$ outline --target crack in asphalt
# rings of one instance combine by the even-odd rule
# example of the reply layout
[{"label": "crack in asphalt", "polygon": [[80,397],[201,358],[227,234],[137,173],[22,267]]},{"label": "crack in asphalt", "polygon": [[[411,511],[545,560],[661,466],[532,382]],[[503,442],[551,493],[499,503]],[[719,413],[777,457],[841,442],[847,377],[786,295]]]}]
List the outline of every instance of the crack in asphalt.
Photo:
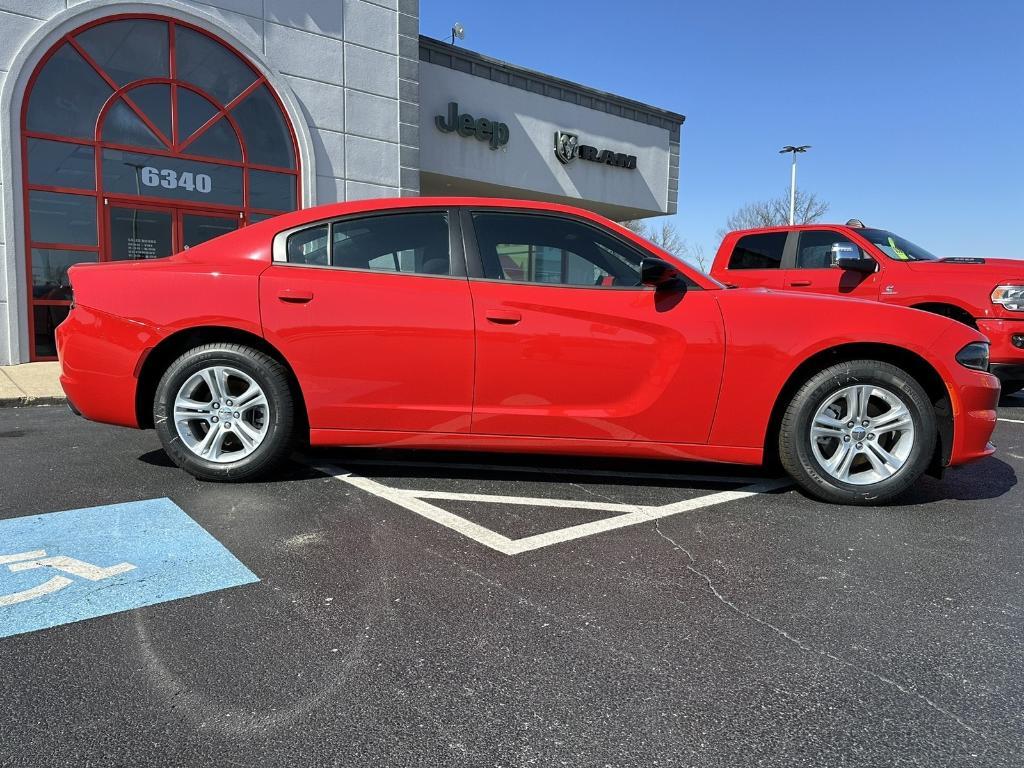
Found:
[{"label": "crack in asphalt", "polygon": [[575,482],[569,482],[568,485],[577,489],[588,495],[614,503],[620,503],[616,499],[596,491],[593,491]]},{"label": "crack in asphalt", "polygon": [[660,537],[670,543],[675,549],[684,553],[689,561],[686,565],[687,570],[704,581],[713,596],[731,611],[745,619],[761,626],[803,651],[821,656],[848,668],[868,676],[905,695],[913,697],[923,702],[926,706],[958,724],[963,729],[986,740],[988,736],[963,720],[960,716],[946,709],[928,697],[882,674],[873,671],[834,654],[822,648],[815,648],[781,628],[742,609],[722,594],[708,575],[695,566],[696,560],[691,552],[661,530],[659,521],[655,520],[655,531]]}]

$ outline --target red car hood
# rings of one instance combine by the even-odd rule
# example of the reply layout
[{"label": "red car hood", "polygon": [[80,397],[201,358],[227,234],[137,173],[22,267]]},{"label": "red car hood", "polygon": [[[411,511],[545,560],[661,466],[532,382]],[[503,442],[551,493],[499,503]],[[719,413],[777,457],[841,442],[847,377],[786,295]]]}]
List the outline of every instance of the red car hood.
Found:
[{"label": "red car hood", "polygon": [[1024,280],[1024,260],[984,258],[976,261],[968,259],[948,259],[933,261],[907,262],[907,266],[911,271],[931,274],[960,275],[968,279],[973,276],[990,281]]}]

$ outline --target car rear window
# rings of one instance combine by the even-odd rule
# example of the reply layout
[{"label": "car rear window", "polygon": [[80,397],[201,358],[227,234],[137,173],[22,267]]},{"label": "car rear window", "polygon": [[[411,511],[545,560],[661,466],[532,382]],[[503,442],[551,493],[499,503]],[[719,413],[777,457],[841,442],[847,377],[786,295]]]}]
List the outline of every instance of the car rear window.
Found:
[{"label": "car rear window", "polygon": [[448,276],[452,274],[447,214],[442,211],[419,211],[365,216],[317,225],[288,235],[286,250],[288,262],[293,264],[388,272]]},{"label": "car rear window", "polygon": [[767,233],[747,235],[739,238],[730,257],[728,268],[736,270],[745,269],[776,269],[780,268],[788,234],[784,232]]},{"label": "car rear window", "polygon": [[287,259],[289,263],[304,264],[318,266],[327,266],[329,262],[329,232],[328,225],[324,224],[295,233],[289,236],[287,242]]}]

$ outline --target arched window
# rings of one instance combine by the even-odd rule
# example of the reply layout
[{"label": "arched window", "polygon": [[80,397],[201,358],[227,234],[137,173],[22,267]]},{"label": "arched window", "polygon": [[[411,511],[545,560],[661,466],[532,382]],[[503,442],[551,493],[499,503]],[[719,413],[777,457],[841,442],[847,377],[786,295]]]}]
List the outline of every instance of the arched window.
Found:
[{"label": "arched window", "polygon": [[22,107],[22,140],[28,274],[32,283],[28,300],[33,360],[54,357],[53,329],[67,314],[70,295],[66,270],[76,262],[151,258],[169,255],[241,226],[299,207],[299,169],[293,129],[277,96],[260,72],[229,46],[203,30],[170,18],[140,15],[109,17],[67,34],[47,52],[30,79]]}]

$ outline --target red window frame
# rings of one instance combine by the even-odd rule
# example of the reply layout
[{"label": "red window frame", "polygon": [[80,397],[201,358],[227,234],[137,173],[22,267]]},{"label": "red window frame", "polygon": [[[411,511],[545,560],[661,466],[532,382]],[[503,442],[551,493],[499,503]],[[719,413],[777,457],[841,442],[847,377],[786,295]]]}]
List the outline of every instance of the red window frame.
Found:
[{"label": "red window frame", "polygon": [[[106,16],[72,30],[55,42],[36,65],[22,98],[20,118],[24,223],[24,257],[26,272],[30,361],[52,360],[56,357],[36,354],[35,307],[40,306],[69,306],[71,301],[34,298],[32,248],[49,248],[81,251],[96,255],[96,261],[109,261],[110,248],[105,201],[115,196],[119,203],[134,202],[175,209],[179,219],[182,209],[239,217],[243,227],[253,214],[274,215],[284,211],[255,208],[250,205],[249,170],[267,171],[294,176],[296,207],[302,207],[301,164],[295,130],[282,101],[269,81],[247,56],[219,37],[200,27],[167,15],[132,13]],[[103,186],[102,163],[105,148],[242,168],[242,206],[167,198],[151,195],[127,195],[123,193],[106,193]],[[113,91],[98,112],[92,140],[27,129],[27,118],[29,101],[39,76],[52,57],[65,44],[69,44]],[[147,78],[120,85],[86,52],[76,39],[79,34],[93,27],[120,20],[157,20],[168,24],[168,77]],[[176,31],[180,26],[201,34],[230,51],[253,72],[254,82],[225,105],[196,85],[177,80]],[[89,196],[95,200],[97,241],[95,246],[36,241],[31,232],[29,194],[34,190]],[[277,105],[289,135],[295,168],[288,168],[250,163],[244,136],[232,110],[261,86],[265,86]],[[92,147],[94,155],[95,190],[87,190],[29,183],[28,144],[29,139],[42,139]],[[106,114],[120,99],[142,121],[165,147],[159,148],[126,145],[102,141],[102,131]],[[242,152],[240,162],[187,153],[187,147],[224,117],[237,137]],[[130,90],[148,84],[167,84],[170,89],[171,137],[164,135],[131,99]],[[191,90],[211,103],[216,112],[188,137],[178,136],[179,115],[177,93],[179,87]]]}]

